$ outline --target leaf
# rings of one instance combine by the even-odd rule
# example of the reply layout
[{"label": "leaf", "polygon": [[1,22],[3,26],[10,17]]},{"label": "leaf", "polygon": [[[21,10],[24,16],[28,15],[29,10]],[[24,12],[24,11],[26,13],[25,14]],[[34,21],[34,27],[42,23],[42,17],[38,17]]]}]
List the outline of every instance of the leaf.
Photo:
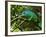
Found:
[{"label": "leaf", "polygon": [[21,31],[17,28],[12,32],[19,32]]}]

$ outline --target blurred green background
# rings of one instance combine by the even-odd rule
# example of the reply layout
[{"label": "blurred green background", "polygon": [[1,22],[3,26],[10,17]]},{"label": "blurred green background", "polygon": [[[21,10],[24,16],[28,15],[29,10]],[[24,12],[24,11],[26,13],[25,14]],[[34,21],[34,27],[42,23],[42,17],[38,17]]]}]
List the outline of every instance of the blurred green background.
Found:
[{"label": "blurred green background", "polygon": [[10,17],[11,16],[10,20],[11,18],[11,32],[18,32],[23,31],[21,32],[26,31],[37,31],[42,30],[42,10],[41,12],[42,8],[41,6],[34,6],[22,5],[11,5],[10,12],[11,10],[10,14],[11,13]]}]

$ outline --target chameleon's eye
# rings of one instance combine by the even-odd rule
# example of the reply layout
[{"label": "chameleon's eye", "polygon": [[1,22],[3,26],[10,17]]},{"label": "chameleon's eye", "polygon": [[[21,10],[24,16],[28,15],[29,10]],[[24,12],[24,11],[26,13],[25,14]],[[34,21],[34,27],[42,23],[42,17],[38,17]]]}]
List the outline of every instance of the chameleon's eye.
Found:
[{"label": "chameleon's eye", "polygon": [[25,15],[25,12],[24,13]]}]

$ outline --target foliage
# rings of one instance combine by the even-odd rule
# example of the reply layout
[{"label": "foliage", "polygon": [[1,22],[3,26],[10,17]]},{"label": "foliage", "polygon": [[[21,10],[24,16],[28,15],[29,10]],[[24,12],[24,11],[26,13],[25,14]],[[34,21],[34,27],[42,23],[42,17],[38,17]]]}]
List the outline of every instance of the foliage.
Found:
[{"label": "foliage", "polygon": [[41,7],[39,6],[32,6],[20,5],[11,5],[11,32],[15,32],[24,31],[37,31],[42,30],[42,19],[41,21],[42,17],[41,13],[42,15],[41,11]]}]

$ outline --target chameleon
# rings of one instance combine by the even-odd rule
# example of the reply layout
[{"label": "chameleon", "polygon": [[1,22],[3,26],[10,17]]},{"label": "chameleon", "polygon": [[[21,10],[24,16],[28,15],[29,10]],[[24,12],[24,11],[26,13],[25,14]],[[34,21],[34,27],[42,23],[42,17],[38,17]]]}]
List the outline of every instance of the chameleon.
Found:
[{"label": "chameleon", "polygon": [[33,19],[35,21],[37,21],[37,15],[35,14],[36,13],[31,10],[26,9],[26,10],[23,11],[21,15],[28,18],[26,19],[29,21],[31,21]]}]

